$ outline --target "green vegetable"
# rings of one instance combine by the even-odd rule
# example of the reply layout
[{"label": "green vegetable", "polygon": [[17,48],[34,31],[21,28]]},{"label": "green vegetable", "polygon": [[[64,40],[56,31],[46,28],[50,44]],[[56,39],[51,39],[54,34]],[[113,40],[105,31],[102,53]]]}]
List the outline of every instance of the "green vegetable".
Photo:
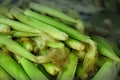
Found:
[{"label": "green vegetable", "polygon": [[73,80],[74,76],[75,76],[75,72],[77,67],[78,59],[75,54],[76,53],[70,53],[69,58],[67,58],[71,60],[70,61],[68,64],[64,64],[67,66],[58,74],[57,79],[58,80]]},{"label": "green vegetable", "polygon": [[0,80],[13,80],[13,78],[3,69],[0,65]]},{"label": "green vegetable", "polygon": [[29,32],[17,31],[13,31],[11,32],[13,37],[29,37],[40,36],[42,34],[33,33]]},{"label": "green vegetable", "polygon": [[103,37],[97,36],[93,36],[93,38],[97,45],[99,53],[115,61],[120,62],[120,59],[119,58],[114,51],[111,45],[110,44],[109,45],[107,41],[106,43],[106,41]]},{"label": "green vegetable", "polygon": [[71,48],[79,51],[80,49],[80,51],[84,50],[85,46],[82,42],[76,40],[71,38],[70,38],[65,41],[65,42],[67,46]]},{"label": "green vegetable", "polygon": [[41,31],[33,28],[30,26],[17,21],[6,18],[0,18],[0,23],[5,24],[16,30],[28,32],[35,33],[41,33]]},{"label": "green vegetable", "polygon": [[24,69],[26,73],[27,73],[31,80],[49,80],[38,68],[33,64],[35,63],[33,63],[28,60],[24,58],[23,58],[19,60],[20,63]]},{"label": "green vegetable", "polygon": [[65,46],[62,42],[58,41],[48,41],[47,44],[48,47],[55,48],[64,48]]},{"label": "green vegetable", "polygon": [[30,25],[35,28],[40,30],[49,34],[53,37],[58,40],[66,40],[68,37],[69,36],[65,33],[51,26],[37,20],[33,18],[25,16],[26,15],[20,14],[21,13],[14,9],[12,10],[11,11],[12,15],[20,21],[29,25]]},{"label": "green vegetable", "polygon": [[[62,23],[55,20],[50,17],[46,16],[44,16],[35,12],[28,10],[24,12],[24,14],[30,16],[39,20],[50,25],[54,26],[54,27],[59,29],[64,32],[68,34],[70,37],[80,41],[88,43],[91,48],[89,50],[84,60],[84,65],[85,71],[88,71],[88,73],[90,69],[93,69],[93,67],[95,63],[95,61],[97,58],[96,46],[94,42],[94,41],[91,40],[90,37],[82,33],[77,31]],[[81,25],[79,24],[78,24],[79,26]],[[85,70],[88,69],[89,69],[89,70]],[[39,10],[38,12],[40,12]]]},{"label": "green vegetable", "polygon": [[42,5],[32,2],[29,4],[29,7],[35,10],[39,11],[43,13],[46,13],[52,16],[58,17],[58,18],[62,19],[75,23],[77,21],[75,19],[61,12],[46,6]]},{"label": "green vegetable", "polygon": [[27,74],[26,74],[21,66],[13,59],[7,54],[1,51],[0,52],[0,66],[2,66],[2,68],[8,72],[11,76],[17,80],[30,80],[30,79]]},{"label": "green vegetable", "polygon": [[53,26],[53,27],[57,28],[62,31],[66,33],[72,38],[85,42],[88,42],[90,39],[90,37],[76,30],[75,30],[69,26],[66,25],[53,19],[53,18],[46,16],[43,15],[29,10],[27,10],[23,13],[26,15],[34,18],[41,21],[42,22],[46,23]]},{"label": "green vegetable", "polygon": [[26,58],[32,61],[37,62],[34,55],[26,50],[25,48],[20,45],[16,42],[11,39],[10,39],[5,36],[0,35],[0,43],[4,45],[5,45],[6,48],[10,51],[21,56]]},{"label": "green vegetable", "polygon": [[119,64],[115,62],[110,62],[108,61],[103,64],[103,65],[92,79],[93,80],[115,80],[119,71],[119,65],[118,67]]}]

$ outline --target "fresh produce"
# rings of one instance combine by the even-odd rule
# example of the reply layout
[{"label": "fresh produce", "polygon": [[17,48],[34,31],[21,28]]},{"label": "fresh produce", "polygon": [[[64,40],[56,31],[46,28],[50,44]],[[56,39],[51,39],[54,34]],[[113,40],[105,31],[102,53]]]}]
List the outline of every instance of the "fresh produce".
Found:
[{"label": "fresh produce", "polygon": [[[9,12],[9,17],[6,11],[4,14],[0,12],[0,69],[1,70],[0,75],[2,74],[4,76],[0,76],[0,79],[8,79],[13,80],[11,79],[22,80],[72,80],[76,79],[81,80],[114,80],[118,75],[120,69],[120,65],[119,50],[115,44],[100,36],[95,35],[97,36],[92,35],[90,36],[85,33],[85,29],[84,24],[85,24],[82,20],[76,19],[62,12],[40,4],[34,2],[30,2],[28,6],[23,9],[24,8],[18,7],[13,7],[8,10],[5,10]],[[78,30],[73,28],[73,26],[77,26]],[[8,3],[3,2],[5,3],[3,5]],[[8,9],[7,7],[6,5],[6,9]]]}]

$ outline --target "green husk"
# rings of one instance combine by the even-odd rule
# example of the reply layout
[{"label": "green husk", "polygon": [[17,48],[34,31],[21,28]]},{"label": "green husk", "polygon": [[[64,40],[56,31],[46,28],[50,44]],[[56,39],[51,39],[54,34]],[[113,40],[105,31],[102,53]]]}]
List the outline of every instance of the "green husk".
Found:
[{"label": "green husk", "polygon": [[93,38],[97,45],[99,53],[102,54],[102,55],[107,57],[115,61],[120,62],[120,60],[118,56],[116,54],[111,45],[107,42],[106,41],[103,37],[98,36],[94,36],[91,38]]},{"label": "green husk", "polygon": [[0,23],[5,24],[12,28],[16,30],[27,32],[36,33],[41,33],[41,31],[33,28],[30,26],[20,22],[6,18],[0,18]]},{"label": "green husk", "polygon": [[0,80],[13,80],[13,78],[3,69],[0,65]]},{"label": "green husk", "polygon": [[66,40],[68,37],[69,36],[65,33],[57,29],[52,26],[48,25],[33,18],[25,16],[26,15],[20,14],[20,12],[14,9],[11,10],[12,15],[20,21],[29,25],[30,25],[35,28],[40,30],[49,34],[53,37],[58,40]]},{"label": "green husk", "polygon": [[11,34],[13,37],[31,37],[40,36],[40,34],[27,32],[19,31],[12,31]]},{"label": "green husk", "polygon": [[55,48],[64,48],[65,46],[62,42],[58,41],[48,41],[47,44],[48,47]]},{"label": "green husk", "polygon": [[30,79],[27,74],[26,74],[21,66],[13,59],[7,54],[1,51],[0,52],[0,66],[2,66],[2,68],[8,72],[14,79],[19,80],[30,80]]},{"label": "green husk", "polygon": [[92,79],[93,80],[115,80],[119,71],[119,64],[116,62],[112,62],[108,61],[103,64],[103,65]]},{"label": "green husk", "polygon": [[24,58],[23,58],[19,60],[20,63],[29,77],[30,77],[31,80],[49,80],[38,68],[33,64],[35,63],[33,63],[28,60]]},{"label": "green husk", "polygon": [[11,39],[10,39],[5,36],[0,35],[0,43],[4,45],[5,45],[6,49],[7,49],[15,54],[17,54],[28,59],[32,61],[37,62],[37,60],[36,60],[34,55],[28,51],[23,47],[16,42]]},{"label": "green husk", "polygon": [[[53,26],[61,30],[62,31],[66,32],[70,37],[75,39],[81,41],[88,43],[90,49],[88,49],[88,52],[84,60],[84,64],[85,72],[87,71],[88,72],[93,69],[95,62],[97,58],[96,46],[94,42],[94,41],[91,40],[90,37],[84,34],[73,29],[66,25],[56,21],[55,20],[51,18],[46,16],[41,16],[43,15],[35,13],[33,12],[30,11],[24,13],[29,16],[30,15],[30,16],[35,18],[41,21]],[[28,12],[32,13],[31,14],[31,16],[29,13]],[[47,20],[49,21],[44,21]],[[89,61],[89,65],[88,63]]]},{"label": "green husk", "polygon": [[43,64],[43,65],[46,70],[50,75],[54,75],[58,74],[58,71],[59,73],[61,69],[59,67],[52,63],[47,63]]},{"label": "green husk", "polygon": [[58,18],[66,20],[70,22],[75,23],[77,21],[75,19],[61,12],[46,6],[42,5],[32,2],[29,4],[29,6],[30,8],[41,12],[44,13],[46,13],[52,16],[58,17]]},{"label": "green husk", "polygon": [[108,61],[113,61],[111,59],[101,56],[98,58],[96,65],[97,63],[97,66],[101,67],[102,65]]},{"label": "green husk", "polygon": [[75,76],[75,72],[77,67],[78,58],[76,57],[75,53],[70,53],[69,58],[67,58],[71,60],[70,61],[67,65],[66,63],[66,67],[58,74],[57,79],[58,80],[73,80],[74,76]]},{"label": "green husk", "polygon": [[90,39],[90,37],[72,28],[71,27],[64,24],[60,22],[59,22],[52,18],[47,16],[45,16],[36,12],[30,11],[31,10],[27,10],[23,13],[26,15],[34,18],[40,20],[40,21],[48,24],[51,25],[56,28],[66,33],[72,38],[85,42],[88,42]]},{"label": "green husk", "polygon": [[80,51],[84,50],[85,46],[82,42],[76,40],[71,38],[70,38],[65,41],[65,42],[67,46],[73,49]]}]

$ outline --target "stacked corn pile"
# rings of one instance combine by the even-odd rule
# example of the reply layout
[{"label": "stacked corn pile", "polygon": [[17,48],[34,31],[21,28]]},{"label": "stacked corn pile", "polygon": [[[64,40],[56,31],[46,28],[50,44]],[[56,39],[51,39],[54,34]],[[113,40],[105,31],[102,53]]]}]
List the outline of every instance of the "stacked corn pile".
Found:
[{"label": "stacked corn pile", "polygon": [[[116,53],[120,51],[119,50],[113,43],[102,37],[93,35],[91,36],[86,35],[84,31],[84,25],[85,23],[81,20],[76,19],[69,16],[65,14],[64,13],[43,5],[37,3],[31,2],[28,8],[26,9],[22,9],[18,7],[14,7],[9,9],[9,15],[5,15],[1,14],[0,21],[0,79],[3,80],[41,80],[68,80],[81,79],[88,80],[86,79],[99,80],[115,80],[119,71],[119,63],[120,65],[119,52],[118,54]],[[73,29],[73,26],[80,30]]]}]

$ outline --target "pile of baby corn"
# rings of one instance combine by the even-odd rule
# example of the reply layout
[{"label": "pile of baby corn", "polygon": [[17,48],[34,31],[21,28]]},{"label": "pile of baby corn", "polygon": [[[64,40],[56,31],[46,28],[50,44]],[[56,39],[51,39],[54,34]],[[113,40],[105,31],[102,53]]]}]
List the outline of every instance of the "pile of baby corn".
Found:
[{"label": "pile of baby corn", "polygon": [[67,15],[62,12],[52,8],[33,2],[31,2],[28,8],[24,9],[22,9],[18,7],[14,7],[9,9],[9,13],[6,14],[8,15],[2,14],[0,16],[0,80],[114,80],[118,77],[118,73],[120,69],[120,52],[116,45],[108,40],[100,36],[95,35],[89,36],[84,32],[85,23],[81,20],[73,18]]}]

